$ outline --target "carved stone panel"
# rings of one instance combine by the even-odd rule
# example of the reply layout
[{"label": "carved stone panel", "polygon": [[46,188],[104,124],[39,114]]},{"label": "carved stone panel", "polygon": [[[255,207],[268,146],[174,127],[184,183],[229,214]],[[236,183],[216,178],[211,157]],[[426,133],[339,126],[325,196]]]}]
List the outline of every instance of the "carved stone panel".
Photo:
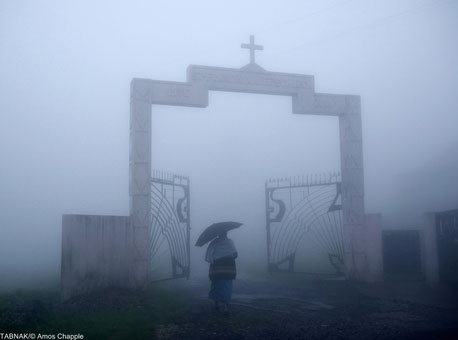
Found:
[{"label": "carved stone panel", "polygon": [[194,107],[204,107],[208,106],[208,90],[205,85],[174,82],[158,81],[154,81],[152,87],[152,101],[154,104],[171,105]]},{"label": "carved stone panel", "polygon": [[342,170],[342,178],[345,178],[345,180],[342,180],[341,191],[342,197],[346,198],[346,197],[354,195],[363,196],[364,194],[364,187],[363,182],[364,174],[362,168],[347,168]]},{"label": "carved stone panel", "polygon": [[145,195],[149,194],[150,188],[150,163],[130,163],[130,182],[129,189],[131,195]]},{"label": "carved stone panel", "polygon": [[138,227],[135,229],[134,248],[134,260],[142,260],[146,259],[149,260],[150,258],[150,253],[149,255],[150,247],[150,230],[149,228],[145,226],[146,227]]},{"label": "carved stone panel", "polygon": [[131,214],[132,220],[134,227],[145,226],[149,226],[151,219],[151,200],[150,195],[133,195],[132,198],[132,209]]},{"label": "carved stone panel", "polygon": [[131,82],[131,103],[138,102],[145,102],[151,104],[152,102],[152,87],[153,81],[148,79],[134,78]]},{"label": "carved stone panel", "polygon": [[357,225],[351,224],[353,225],[346,225],[346,228],[344,230],[344,248],[346,253],[363,254],[366,250],[365,244],[366,242],[364,228],[366,227],[362,224]]},{"label": "carved stone panel", "polygon": [[151,127],[151,103],[143,101],[131,100],[130,109],[130,129],[137,131],[150,131]]},{"label": "carved stone panel", "polygon": [[366,238],[365,225],[363,224],[353,224],[352,229],[353,249],[358,253],[365,253],[366,251]]},{"label": "carved stone panel", "polygon": [[203,84],[207,86],[209,90],[255,93],[282,95],[294,95],[298,93],[306,91],[313,92],[314,88],[314,76],[261,71],[256,72],[252,71],[215,67],[199,66],[192,65],[188,67],[188,82],[194,84]]},{"label": "carved stone panel", "polygon": [[342,170],[349,168],[363,168],[363,162],[362,145],[361,140],[341,140],[341,162]]},{"label": "carved stone panel", "polygon": [[132,130],[130,134],[130,138],[131,142],[130,147],[130,162],[141,162],[139,163],[149,162],[151,157],[151,135],[150,131],[136,131]]},{"label": "carved stone panel", "polygon": [[360,114],[355,113],[353,114],[346,114],[342,116],[341,115],[339,127],[341,138],[344,141],[349,141],[356,140],[360,141],[362,137],[362,133],[361,118]]},{"label": "carved stone panel", "polygon": [[350,196],[343,197],[343,205],[342,203],[343,211],[344,225],[362,225],[364,222],[364,196],[359,196],[354,195]]}]

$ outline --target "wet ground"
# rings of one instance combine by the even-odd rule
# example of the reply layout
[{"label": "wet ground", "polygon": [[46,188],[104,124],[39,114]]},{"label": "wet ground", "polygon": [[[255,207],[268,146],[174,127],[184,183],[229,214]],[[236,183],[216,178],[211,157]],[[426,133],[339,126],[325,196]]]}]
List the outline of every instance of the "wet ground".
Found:
[{"label": "wet ground", "polygon": [[283,339],[458,339],[458,292],[444,287],[432,287],[423,282],[386,282],[382,284],[353,284],[344,280],[295,275],[279,275],[260,277],[251,277],[240,275],[234,283],[233,299],[229,317],[212,310],[212,302],[207,299],[210,281],[204,276],[188,280],[175,280],[156,283],[149,289],[140,291],[121,289],[108,289],[72,299],[63,303],[58,300],[58,291],[49,296],[45,293],[4,295],[0,300],[0,332],[28,332],[54,334],[64,331],[84,334],[86,339]]},{"label": "wet ground", "polygon": [[190,307],[179,323],[159,325],[154,336],[159,339],[401,339],[458,339],[458,293],[443,287],[432,287],[423,282],[389,282],[381,284],[353,284],[343,280],[301,276],[279,275],[253,279],[242,275],[234,283],[233,299],[228,317],[212,310],[212,304],[207,298],[209,282],[206,278],[166,282],[159,285],[165,289],[182,292],[190,300]]}]

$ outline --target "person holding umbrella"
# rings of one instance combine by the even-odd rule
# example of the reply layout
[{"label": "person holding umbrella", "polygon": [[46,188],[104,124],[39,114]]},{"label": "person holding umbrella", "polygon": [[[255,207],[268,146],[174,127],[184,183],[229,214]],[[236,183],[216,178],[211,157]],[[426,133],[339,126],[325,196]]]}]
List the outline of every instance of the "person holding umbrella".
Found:
[{"label": "person holding umbrella", "polygon": [[209,298],[213,300],[215,310],[219,310],[219,303],[223,304],[223,311],[224,315],[229,315],[228,305],[231,299],[232,293],[232,282],[236,277],[236,267],[235,260],[238,254],[233,241],[227,237],[227,232],[232,229],[240,227],[243,224],[236,222],[223,222],[216,223],[207,228],[200,236],[195,246],[202,246],[212,240],[207,249],[205,256],[205,260],[210,263],[209,270],[209,278],[211,281],[211,286],[209,294]]}]

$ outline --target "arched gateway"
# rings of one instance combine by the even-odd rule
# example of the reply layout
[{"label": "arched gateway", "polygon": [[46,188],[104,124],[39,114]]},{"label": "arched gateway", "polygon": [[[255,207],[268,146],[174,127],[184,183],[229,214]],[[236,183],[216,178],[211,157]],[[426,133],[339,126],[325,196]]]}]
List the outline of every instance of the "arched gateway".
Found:
[{"label": "arched gateway", "polygon": [[[189,181],[187,177],[152,172],[151,155],[152,108],[153,104],[198,107],[207,107],[209,91],[224,91],[291,96],[293,113],[337,116],[339,120],[341,172],[326,178],[292,178],[285,183],[281,180],[267,181],[266,186],[266,213],[269,271],[293,270],[297,246],[305,232],[327,247],[330,262],[341,270],[343,261],[346,278],[365,281],[376,281],[382,278],[380,215],[364,215],[364,189],[360,100],[359,96],[315,93],[313,76],[272,72],[266,71],[255,63],[254,51],[262,49],[251,36],[250,44],[241,45],[250,50],[250,63],[240,69],[234,69],[191,65],[187,68],[187,82],[175,82],[144,79],[132,79],[130,94],[130,121],[129,178],[130,216],[116,216],[65,214],[62,219],[62,251],[61,274],[62,299],[108,287],[144,287],[155,278],[188,277],[190,270],[190,238]],[[160,265],[166,263],[166,275],[156,275],[159,268],[153,265],[161,253],[167,261],[156,261]],[[339,239],[332,233],[338,230]]]},{"label": "arched gateway", "polygon": [[[292,98],[292,111],[296,114],[306,114],[335,116],[339,117],[340,141],[341,176],[340,187],[343,235],[343,250],[346,276],[352,279],[367,280],[369,274],[368,253],[365,242],[366,238],[364,203],[364,188],[360,96],[319,93],[315,91],[313,76],[306,75],[272,72],[267,71],[255,63],[254,51],[263,47],[255,44],[252,35],[249,43],[241,46],[250,50],[250,63],[239,69],[190,65],[187,70],[187,82],[174,82],[134,78],[131,83],[130,112],[130,180],[129,184],[130,204],[130,220],[133,236],[133,269],[130,275],[134,286],[143,286],[150,280],[152,223],[158,217],[153,215],[152,203],[157,208],[161,201],[157,199],[161,195],[157,189],[158,185],[170,185],[175,188],[175,180],[179,180],[181,186],[184,179],[171,177],[159,179],[152,175],[151,153],[152,105],[169,105],[193,107],[208,107],[208,91],[222,91],[289,96]],[[189,216],[182,216],[172,221],[183,243],[187,236],[187,250],[175,244],[176,251],[171,249],[173,265],[180,269],[183,275],[189,274],[189,255],[186,261],[186,251],[189,253]],[[188,199],[186,186],[182,185],[181,203]],[[182,227],[188,230],[179,229],[179,223],[184,223]],[[164,223],[168,223],[168,219],[163,217]],[[152,188],[155,182],[156,193]],[[180,259],[175,258],[174,252]]]}]

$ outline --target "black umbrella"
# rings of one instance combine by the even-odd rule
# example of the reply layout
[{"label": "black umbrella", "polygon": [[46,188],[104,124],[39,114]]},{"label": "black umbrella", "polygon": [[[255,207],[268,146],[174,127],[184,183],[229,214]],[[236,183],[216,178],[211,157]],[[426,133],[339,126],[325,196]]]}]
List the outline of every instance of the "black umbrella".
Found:
[{"label": "black umbrella", "polygon": [[218,222],[220,223],[215,223],[206,228],[201,234],[198,239],[195,245],[196,246],[202,246],[209,242],[215,238],[219,235],[233,229],[240,227],[243,223],[235,222]]}]

